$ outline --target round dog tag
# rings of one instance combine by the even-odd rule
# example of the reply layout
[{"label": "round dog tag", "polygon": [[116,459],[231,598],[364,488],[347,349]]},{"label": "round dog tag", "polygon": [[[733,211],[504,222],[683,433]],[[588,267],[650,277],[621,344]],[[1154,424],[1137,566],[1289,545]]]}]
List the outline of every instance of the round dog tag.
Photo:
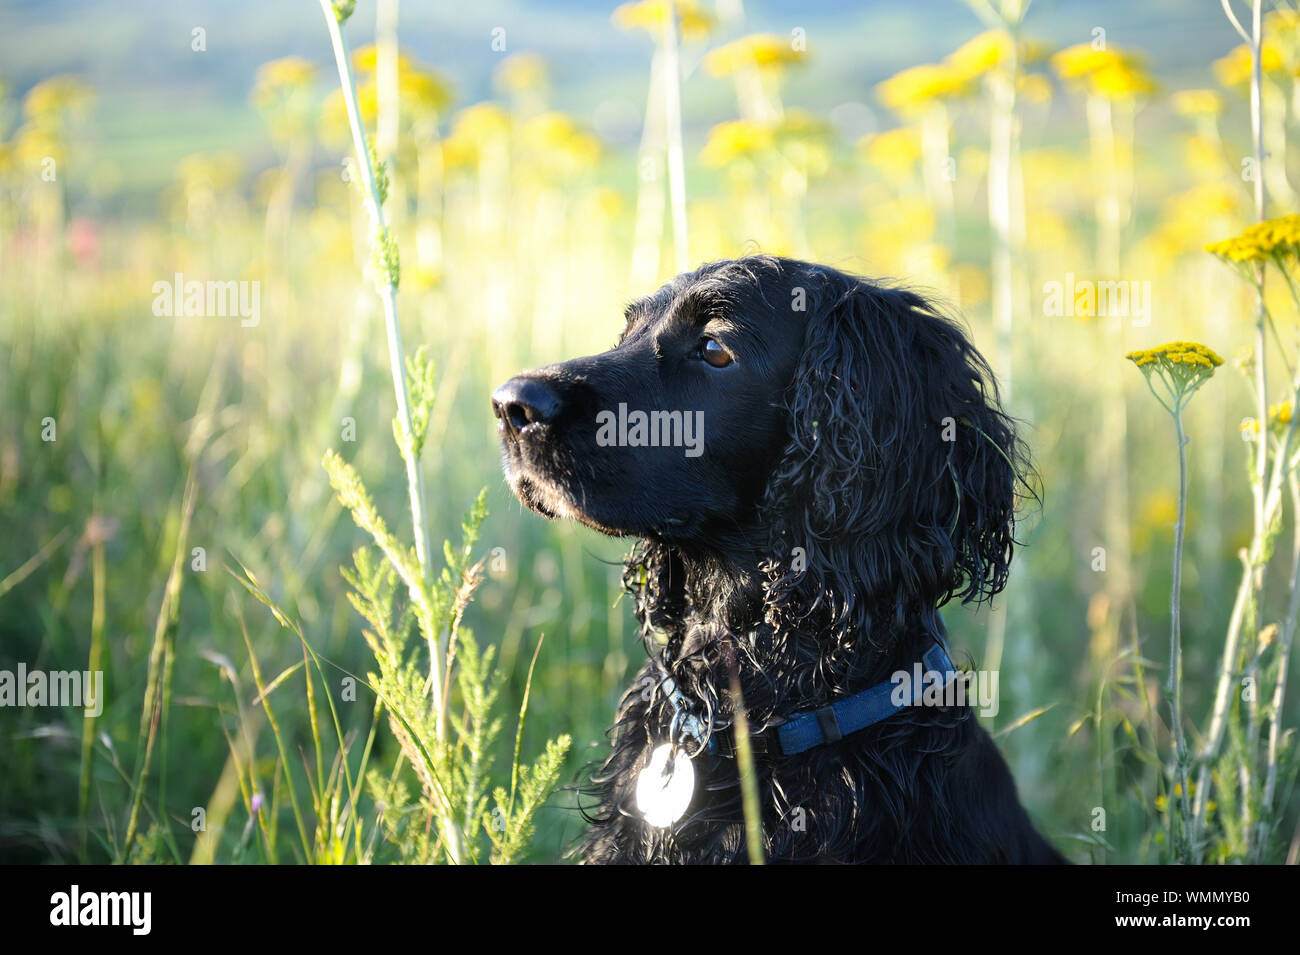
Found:
[{"label": "round dog tag", "polygon": [[692,798],[694,786],[694,769],[689,757],[679,749],[674,757],[672,745],[665,743],[656,748],[652,754],[649,765],[639,773],[636,789],[637,806],[649,824],[656,827],[666,827],[678,820],[685,812]]}]

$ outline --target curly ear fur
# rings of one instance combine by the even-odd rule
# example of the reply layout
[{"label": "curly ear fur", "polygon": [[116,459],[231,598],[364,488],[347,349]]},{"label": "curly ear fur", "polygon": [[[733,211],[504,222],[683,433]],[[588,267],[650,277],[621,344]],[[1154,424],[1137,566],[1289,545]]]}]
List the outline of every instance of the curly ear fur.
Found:
[{"label": "curly ear fur", "polygon": [[806,549],[808,569],[842,624],[862,610],[898,626],[910,615],[928,616],[955,595],[965,603],[990,598],[1004,587],[1014,544],[1015,510],[1029,465],[1010,419],[1001,408],[990,368],[957,324],[915,293],[871,284],[819,268],[817,286],[807,290],[811,313],[802,355],[787,398],[790,441],[771,478],[762,507],[776,533],[778,553],[800,545]]}]

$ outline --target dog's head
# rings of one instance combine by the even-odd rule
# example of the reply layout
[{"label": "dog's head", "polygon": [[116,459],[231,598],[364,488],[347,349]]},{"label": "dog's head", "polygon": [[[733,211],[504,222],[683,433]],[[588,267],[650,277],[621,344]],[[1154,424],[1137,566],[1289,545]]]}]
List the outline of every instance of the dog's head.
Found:
[{"label": "dog's head", "polygon": [[919,296],[795,260],[756,256],[707,264],[628,308],[623,336],[613,350],[519,375],[493,393],[510,486],[523,502],[546,517],[572,517],[609,535],[638,537],[691,552],[754,553],[795,568],[803,581],[842,600],[889,595],[897,608],[993,595],[1005,583],[1023,458],[1009,418],[1001,410],[987,365],[959,327]]}]

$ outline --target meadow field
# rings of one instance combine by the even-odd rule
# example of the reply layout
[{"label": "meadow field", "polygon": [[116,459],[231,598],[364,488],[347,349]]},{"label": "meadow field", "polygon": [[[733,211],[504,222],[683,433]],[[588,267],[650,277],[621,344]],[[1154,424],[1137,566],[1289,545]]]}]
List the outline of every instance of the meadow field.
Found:
[{"label": "meadow field", "polygon": [[[1038,467],[1041,501],[1027,503],[1009,587],[991,609],[945,608],[955,650],[976,667],[1000,672],[998,712],[986,717],[1039,829],[1074,862],[1296,862],[1300,853],[1291,650],[1300,599],[1297,257],[1300,253],[1300,3],[1255,0],[1182,2],[923,0],[907,3],[674,2],[438,5],[361,0],[340,27],[348,45],[342,85],[328,26],[329,2],[128,4],[0,2],[0,859],[5,862],[253,863],[558,862],[584,827],[572,786],[602,750],[615,705],[644,654],[619,577],[628,544],[527,512],[504,485],[490,392],[517,371],[612,347],[627,303],[699,262],[763,250],[913,285],[952,305],[994,368]],[[3,673],[102,672],[93,707],[6,697]],[[347,83],[370,141],[358,165]],[[424,508],[412,518],[414,457]],[[405,347],[394,376],[393,323]]]}]

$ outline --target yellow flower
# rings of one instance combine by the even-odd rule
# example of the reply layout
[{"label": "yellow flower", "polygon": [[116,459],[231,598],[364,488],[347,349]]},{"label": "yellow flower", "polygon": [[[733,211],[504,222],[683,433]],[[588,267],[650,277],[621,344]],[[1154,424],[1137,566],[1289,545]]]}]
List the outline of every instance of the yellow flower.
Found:
[{"label": "yellow flower", "polygon": [[311,61],[299,56],[287,56],[263,64],[256,72],[254,91],[254,99],[270,94],[282,88],[310,85],[316,76],[317,68]]},{"label": "yellow flower", "polygon": [[[965,43],[946,58],[946,63],[956,71],[970,78],[979,76],[1008,62],[1012,42],[1008,33],[1000,29],[993,29],[980,34]],[[1039,61],[1045,56],[1046,48],[1042,43],[1021,39],[1018,52],[1018,62],[1022,66]]]},{"label": "yellow flower", "polygon": [[773,143],[772,129],[768,125],[748,120],[735,120],[721,123],[713,127],[701,155],[702,160],[709,166],[721,167],[739,158],[755,156],[771,148]]},{"label": "yellow flower", "polygon": [[[373,44],[368,44],[355,50],[352,56],[352,63],[355,70],[359,73],[367,74],[376,72],[378,57],[377,46]],[[397,58],[399,72],[409,69],[411,65],[409,58],[404,54],[399,52]]]},{"label": "yellow flower", "polygon": [[877,95],[886,106],[900,112],[908,112],[942,100],[963,95],[970,91],[970,76],[947,66],[928,64],[923,64],[905,69],[879,84],[876,89]]},{"label": "yellow flower", "polygon": [[820,174],[830,162],[827,144],[830,126],[803,110],[790,109],[779,120],[767,121],[737,120],[715,125],[700,156],[711,167],[721,167],[741,158],[755,158],[769,151],[778,152],[806,174]]},{"label": "yellow flower", "polygon": [[1095,93],[1109,99],[1119,99],[1148,94],[1156,89],[1155,83],[1142,71],[1129,64],[1117,63],[1098,70],[1091,76],[1091,89]]},{"label": "yellow flower", "polygon": [[753,34],[738,39],[713,50],[704,57],[703,66],[713,76],[724,76],[733,74],[745,67],[750,66],[769,71],[779,71],[794,63],[802,62],[806,55],[804,51],[795,49],[789,39],[772,34]]},{"label": "yellow flower", "polygon": [[559,112],[546,112],[528,120],[520,129],[520,145],[529,158],[551,160],[560,164],[564,171],[573,172],[589,168],[600,158],[601,143],[596,137],[581,129],[570,116]]},{"label": "yellow flower", "polygon": [[497,104],[489,101],[472,105],[459,113],[452,130],[452,134],[482,140],[504,137],[509,127],[509,118],[503,109]]},{"label": "yellow flower", "polygon": [[1269,429],[1276,434],[1282,433],[1292,421],[1293,413],[1292,403],[1287,401],[1270,406],[1268,417]]},{"label": "yellow flower", "polygon": [[1090,43],[1081,43],[1058,52],[1052,59],[1053,66],[1063,79],[1084,84],[1091,94],[1109,99],[1124,99],[1152,92],[1156,85],[1143,70],[1137,56],[1112,48],[1094,49]]},{"label": "yellow flower", "polygon": [[921,160],[922,153],[920,131],[911,126],[905,126],[863,138],[859,145],[865,152],[868,162],[874,167],[881,169],[892,178],[902,178],[909,174]]},{"label": "yellow flower", "polygon": [[1061,50],[1051,58],[1052,66],[1063,79],[1076,79],[1084,77],[1104,67],[1111,66],[1120,60],[1120,54],[1110,49],[1094,49],[1090,43],[1082,43]]},{"label": "yellow flower", "polygon": [[[1216,368],[1223,363],[1223,359],[1209,347],[1195,342],[1178,340],[1151,349],[1131,352],[1126,355],[1143,373],[1152,392],[1167,410],[1175,411],[1212,376]],[[1155,389],[1153,381],[1158,381],[1163,385],[1170,400],[1166,401]]]},{"label": "yellow flower", "polygon": [[1204,249],[1228,263],[1259,262],[1295,256],[1300,250],[1300,214],[1292,214],[1251,225],[1238,236],[1208,244]]},{"label": "yellow flower", "polygon": [[23,113],[28,118],[37,121],[57,120],[65,113],[83,113],[94,97],[93,89],[78,77],[67,74],[60,74],[39,82],[28,91],[23,101]]},{"label": "yellow flower", "polygon": [[498,88],[507,93],[541,88],[547,85],[547,69],[545,61],[540,55],[532,52],[521,52],[509,56],[495,69],[494,78]]},{"label": "yellow flower", "polygon": [[982,74],[1002,64],[1007,58],[1010,51],[1011,39],[1005,31],[996,29],[986,31],[969,40],[946,58],[952,67],[970,76]]},{"label": "yellow flower", "polygon": [[252,103],[266,114],[273,136],[295,139],[310,135],[316,102],[314,92],[314,83],[317,70],[314,64],[302,57],[288,56],[263,64],[257,71],[251,96]]},{"label": "yellow flower", "polygon": [[500,105],[489,100],[466,108],[457,115],[449,135],[443,141],[443,161],[448,170],[472,167],[478,163],[486,147],[503,146],[510,129],[509,116]]},{"label": "yellow flower", "polygon": [[[640,0],[634,2],[625,3],[615,9],[611,17],[612,24],[623,30],[642,29],[656,36],[662,30],[668,8],[666,0]],[[684,41],[690,42],[705,37],[713,28],[716,22],[712,14],[693,0],[672,0],[677,16],[678,28]]]},{"label": "yellow flower", "polygon": [[[1166,808],[1168,804],[1168,798],[1166,795],[1156,796],[1155,805],[1158,810],[1163,812]],[[1189,796],[1194,797],[1198,788],[1196,782],[1189,783]],[[1182,788],[1181,783],[1176,783],[1173,790],[1173,796],[1181,796],[1182,792]],[[1207,808],[1211,811],[1217,808],[1217,803],[1210,799],[1207,803]]]},{"label": "yellow flower", "polygon": [[429,112],[440,113],[448,107],[452,100],[452,93],[447,84],[433,72],[412,65],[409,69],[399,72],[399,103],[403,110],[410,107]]},{"label": "yellow flower", "polygon": [[[1241,44],[1226,55],[1213,63],[1213,69],[1216,77],[1224,87],[1233,87],[1249,82],[1253,69],[1252,53],[1249,45]],[[1284,68],[1284,61],[1281,49],[1273,40],[1265,38],[1261,47],[1261,70],[1266,73],[1281,72]]]}]

